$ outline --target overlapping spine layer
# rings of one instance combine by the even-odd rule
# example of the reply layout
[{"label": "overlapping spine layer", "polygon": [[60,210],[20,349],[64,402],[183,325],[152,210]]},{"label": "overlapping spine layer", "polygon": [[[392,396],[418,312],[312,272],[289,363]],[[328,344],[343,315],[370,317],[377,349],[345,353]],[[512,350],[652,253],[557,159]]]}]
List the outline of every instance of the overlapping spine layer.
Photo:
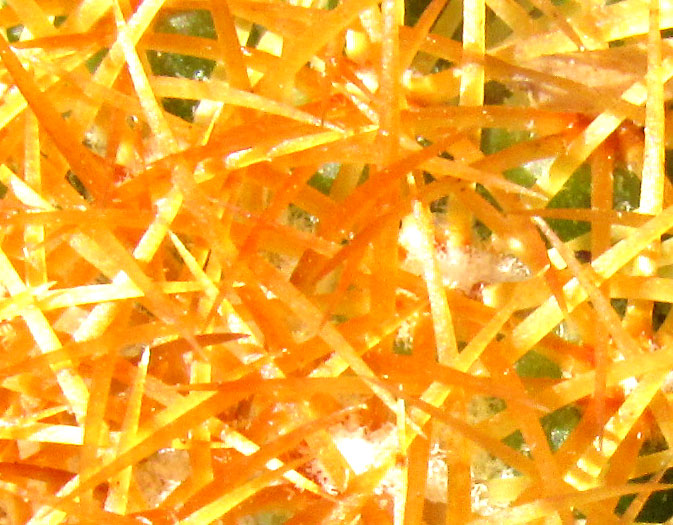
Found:
[{"label": "overlapping spine layer", "polygon": [[0,343],[0,523],[5,524],[387,524],[540,524],[665,522],[673,513],[669,468],[673,468],[673,189],[668,175],[673,65],[673,5],[664,0],[381,0],[5,0],[0,7]]}]

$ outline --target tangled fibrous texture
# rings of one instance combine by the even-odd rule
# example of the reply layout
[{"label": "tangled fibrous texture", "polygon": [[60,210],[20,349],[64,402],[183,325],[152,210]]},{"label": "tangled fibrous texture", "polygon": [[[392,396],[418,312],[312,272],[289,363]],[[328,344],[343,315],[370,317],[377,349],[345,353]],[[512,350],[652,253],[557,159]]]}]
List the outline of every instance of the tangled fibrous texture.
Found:
[{"label": "tangled fibrous texture", "polygon": [[5,0],[0,8],[0,414],[0,524],[349,524],[606,523],[663,522],[672,515],[669,468],[673,466],[673,313],[673,189],[666,173],[673,65],[673,4],[662,0],[381,0]]}]

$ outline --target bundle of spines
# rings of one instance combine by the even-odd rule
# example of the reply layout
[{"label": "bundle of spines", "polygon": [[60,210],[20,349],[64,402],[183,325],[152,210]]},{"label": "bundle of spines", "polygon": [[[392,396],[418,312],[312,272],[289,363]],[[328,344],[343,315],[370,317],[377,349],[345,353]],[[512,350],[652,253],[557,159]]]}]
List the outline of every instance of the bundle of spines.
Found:
[{"label": "bundle of spines", "polygon": [[0,8],[0,501],[0,523],[307,524],[604,523],[663,522],[673,515],[669,469],[673,464],[673,313],[673,196],[666,163],[671,99],[673,6],[657,0],[407,0],[268,0],[5,0]]}]

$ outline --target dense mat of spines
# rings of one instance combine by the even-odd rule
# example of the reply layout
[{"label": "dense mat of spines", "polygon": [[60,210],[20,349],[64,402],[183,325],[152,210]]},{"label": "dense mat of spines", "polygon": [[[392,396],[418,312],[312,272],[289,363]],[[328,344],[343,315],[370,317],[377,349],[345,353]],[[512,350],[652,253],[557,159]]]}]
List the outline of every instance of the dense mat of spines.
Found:
[{"label": "dense mat of spines", "polygon": [[402,524],[483,523],[663,522],[670,517],[671,420],[673,212],[666,157],[673,10],[665,1],[628,0],[612,2],[481,0],[285,2],[162,0],[5,0],[0,10],[0,190],[0,506],[4,523],[326,523]]}]

